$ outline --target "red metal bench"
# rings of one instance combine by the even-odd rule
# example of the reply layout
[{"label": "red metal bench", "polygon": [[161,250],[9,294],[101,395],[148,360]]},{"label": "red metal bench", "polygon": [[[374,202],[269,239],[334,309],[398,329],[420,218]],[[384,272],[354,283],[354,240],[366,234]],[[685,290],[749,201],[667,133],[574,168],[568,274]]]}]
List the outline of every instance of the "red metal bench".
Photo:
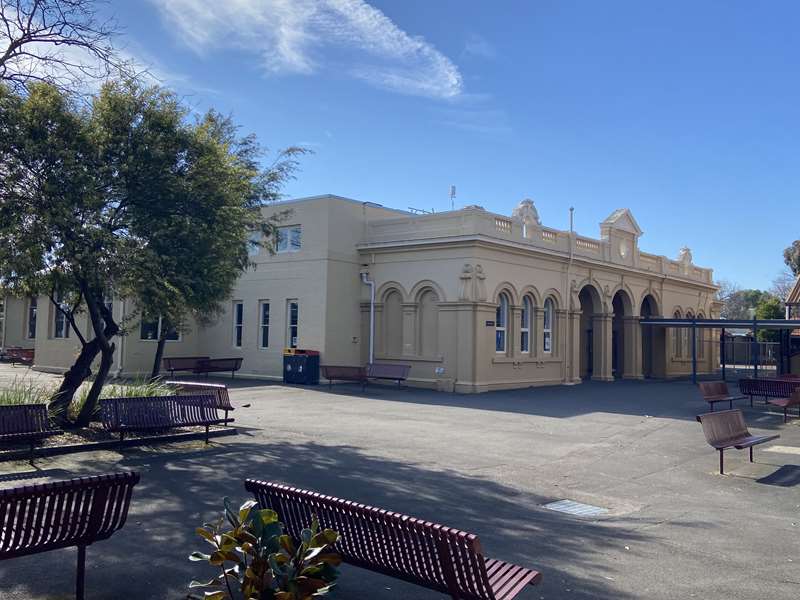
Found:
[{"label": "red metal bench", "polygon": [[725,448],[749,449],[749,460],[753,463],[753,446],[779,438],[779,435],[753,436],[747,428],[741,410],[735,409],[703,414],[696,417],[697,421],[701,423],[706,440],[710,445],[719,451],[719,458],[720,474],[724,474],[723,453]]},{"label": "red metal bench", "polygon": [[[76,583],[76,599],[84,600],[85,564],[86,547],[95,542],[107,539],[124,525],[129,507],[133,488],[140,480],[139,474],[134,472],[109,474],[0,490],[0,560],[14,558],[74,546],[78,548]],[[47,565],[41,562],[40,571],[42,577],[49,577]]]},{"label": "red metal bench", "polygon": [[0,442],[27,442],[30,446],[30,459],[33,460],[33,453],[36,442],[50,436],[62,433],[61,431],[50,427],[47,404],[24,404],[22,405],[0,405]]},{"label": "red metal bench", "polygon": [[262,507],[275,510],[286,527],[286,533],[297,539],[316,515],[322,527],[335,529],[341,537],[334,547],[345,562],[449,595],[455,599],[486,600],[510,600],[528,586],[537,584],[542,580],[539,572],[494,559],[485,559],[477,535],[400,514],[329,496],[276,483],[247,479],[245,485]]},{"label": "red metal bench", "polygon": [[137,397],[100,399],[100,415],[103,426],[107,431],[120,433],[120,442],[127,431],[163,430],[178,427],[205,426],[205,440],[208,444],[210,426],[225,422],[218,415],[215,402],[210,395],[187,395],[185,396]]},{"label": "red metal bench", "polygon": [[767,402],[782,409],[783,411],[783,417],[784,423],[788,422],[788,409],[794,406],[798,406],[798,418],[800,418],[800,388],[797,388],[789,398],[768,398]]},{"label": "red metal bench", "polygon": [[375,363],[367,364],[367,377],[370,379],[380,379],[396,381],[399,386],[406,380],[411,369],[411,365],[401,364]]},{"label": "red metal bench", "polygon": [[[728,389],[727,383],[723,381],[714,381],[712,382],[700,382],[698,385],[701,393],[705,401],[709,403],[711,411],[714,412],[714,405],[719,402],[728,402],[731,409],[734,400],[746,399],[744,395],[732,396]],[[752,398],[751,405],[752,407]]]},{"label": "red metal bench", "polygon": [[5,351],[5,355],[14,367],[18,363],[27,365],[29,366],[33,364],[35,356],[35,349],[13,348],[7,348]]},{"label": "red metal bench", "polygon": [[363,390],[367,382],[367,373],[365,367],[355,366],[321,365],[322,377],[328,380],[330,389],[334,381],[352,381],[360,383]]},{"label": "red metal bench", "polygon": [[169,372],[172,377],[175,372],[194,372],[197,366],[199,361],[211,359],[207,356],[197,356],[193,357],[166,357],[162,359],[162,363],[164,370]]},{"label": "red metal bench", "polygon": [[240,358],[228,358],[206,359],[202,359],[198,361],[193,371],[194,373],[198,374],[205,373],[207,377],[209,373],[216,372],[231,372],[231,377],[233,378],[236,371],[240,369],[244,359]]},{"label": "red metal bench", "polygon": [[796,390],[800,389],[800,381],[788,379],[766,379],[744,378],[739,380],[739,385],[741,393],[750,396],[751,407],[753,403],[754,396],[762,397],[765,403],[771,398],[784,400],[790,398]]},{"label": "red metal bench", "polygon": [[165,385],[174,386],[178,394],[185,395],[198,395],[196,394],[209,395],[212,399],[217,409],[224,411],[225,417],[225,425],[235,419],[228,419],[228,412],[236,410],[231,404],[227,386],[223,384],[219,384],[200,382],[166,381]]}]

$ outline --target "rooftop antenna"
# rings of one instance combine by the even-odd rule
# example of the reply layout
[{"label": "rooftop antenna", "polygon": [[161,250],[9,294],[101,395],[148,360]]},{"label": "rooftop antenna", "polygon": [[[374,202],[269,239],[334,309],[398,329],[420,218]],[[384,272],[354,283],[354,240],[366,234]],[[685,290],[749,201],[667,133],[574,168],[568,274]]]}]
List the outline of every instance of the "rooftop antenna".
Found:
[{"label": "rooftop antenna", "polygon": [[456,186],[451,184],[450,188],[450,192],[449,192],[451,203],[451,210],[455,210],[454,205],[454,200],[456,196]]}]

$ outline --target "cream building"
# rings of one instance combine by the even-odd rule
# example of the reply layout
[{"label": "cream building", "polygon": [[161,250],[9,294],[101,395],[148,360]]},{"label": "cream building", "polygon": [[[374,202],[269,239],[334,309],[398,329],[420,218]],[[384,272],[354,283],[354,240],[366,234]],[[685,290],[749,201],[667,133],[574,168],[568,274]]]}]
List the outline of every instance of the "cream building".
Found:
[{"label": "cream building", "polygon": [[[711,270],[694,265],[689,249],[682,249],[677,260],[645,253],[638,248],[642,231],[628,209],[615,210],[600,226],[600,238],[591,238],[542,226],[532,200],[523,200],[508,217],[473,206],[443,213],[419,215],[328,195],[277,203],[264,213],[285,212],[276,254],[261,253],[252,257],[256,266],[241,276],[226,313],[211,327],[194,327],[167,343],[166,356],[244,357],[241,375],[280,379],[285,346],[320,350],[323,364],[358,365],[374,361],[412,364],[409,384],[467,393],[528,386],[578,383],[586,378],[609,382],[616,378],[673,377],[692,372],[688,331],[640,327],[639,318],[650,316],[714,318],[719,316]],[[3,346],[36,347],[35,369],[63,372],[77,351],[74,336],[68,337],[48,299],[5,299]],[[123,375],[149,374],[160,323],[143,323],[118,341],[113,373]],[[700,330],[698,345],[699,372],[713,372],[719,363],[710,332]],[[131,312],[130,304],[115,298],[112,310],[119,320]]]}]

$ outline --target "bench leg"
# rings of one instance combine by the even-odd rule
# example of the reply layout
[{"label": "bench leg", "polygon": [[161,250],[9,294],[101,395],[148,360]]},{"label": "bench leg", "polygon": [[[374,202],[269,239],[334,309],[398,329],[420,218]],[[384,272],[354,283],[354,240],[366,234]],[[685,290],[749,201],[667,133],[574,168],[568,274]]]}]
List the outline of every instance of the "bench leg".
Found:
[{"label": "bench leg", "polygon": [[29,461],[29,462],[33,467],[34,465],[34,441],[32,440],[30,444]]},{"label": "bench leg", "polygon": [[720,475],[724,474],[724,457],[723,459],[724,453],[723,455],[724,451],[723,449],[719,449],[719,457]]},{"label": "bench leg", "polygon": [[77,569],[76,578],[76,600],[84,600],[85,576],[85,564],[86,546],[80,545],[78,548]]},{"label": "bench leg", "polygon": [[753,448],[752,445],[749,449],[749,460],[752,464],[754,462],[753,457]]},{"label": "bench leg", "polygon": [[732,398],[729,402],[729,409],[733,410]]},{"label": "bench leg", "polygon": [[209,442],[209,427],[208,423],[205,427],[205,443],[208,444]]},{"label": "bench leg", "polygon": [[788,407],[784,407],[783,411],[784,413],[784,423],[787,423],[788,421]]},{"label": "bench leg", "polygon": [[753,397],[751,394],[749,398],[750,400],[750,406],[752,409],[754,405],[753,401]]}]

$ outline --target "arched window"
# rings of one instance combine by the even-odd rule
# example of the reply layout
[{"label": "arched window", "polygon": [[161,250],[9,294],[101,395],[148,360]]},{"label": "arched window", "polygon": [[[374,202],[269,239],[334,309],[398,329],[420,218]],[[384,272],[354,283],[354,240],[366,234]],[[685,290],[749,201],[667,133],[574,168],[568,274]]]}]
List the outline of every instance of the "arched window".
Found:
[{"label": "arched window", "polygon": [[520,351],[523,353],[530,353],[530,333],[532,317],[532,303],[529,296],[525,296],[523,299],[521,314],[520,333]]},{"label": "arched window", "polygon": [[[697,331],[697,353],[698,359],[705,359],[705,352],[706,328],[698,328]],[[697,317],[699,319],[703,319],[705,318],[701,312]]]},{"label": "arched window", "polygon": [[[672,330],[673,354],[675,358],[680,358],[682,355],[682,332],[681,328],[673,327]],[[682,319],[681,315],[679,311],[675,311],[673,318],[678,319]]]},{"label": "arched window", "polygon": [[551,353],[553,346],[553,334],[554,312],[554,303],[549,297],[544,304],[543,327],[542,337],[543,343],[543,351],[546,353]]},{"label": "arched window", "polygon": [[507,335],[508,313],[509,302],[506,294],[502,293],[499,297],[499,302],[496,311],[495,328],[496,326],[496,353],[506,353],[507,347]]},{"label": "arched window", "polygon": [[438,322],[438,306],[439,298],[435,291],[428,289],[419,296],[418,307],[419,321],[419,355],[430,358],[438,356],[438,335],[439,331]]},{"label": "arched window", "polygon": [[403,329],[402,298],[401,294],[396,290],[392,290],[385,296],[384,303],[384,325],[383,329],[384,343],[384,348],[387,355],[391,357],[396,357],[402,355],[403,351]]},{"label": "arched window", "polygon": [[[691,358],[692,354],[692,332],[691,328],[687,327],[682,329],[684,338],[683,345],[684,351],[683,356]],[[693,319],[694,317],[693,313],[689,310],[686,315],[686,319]]]}]

